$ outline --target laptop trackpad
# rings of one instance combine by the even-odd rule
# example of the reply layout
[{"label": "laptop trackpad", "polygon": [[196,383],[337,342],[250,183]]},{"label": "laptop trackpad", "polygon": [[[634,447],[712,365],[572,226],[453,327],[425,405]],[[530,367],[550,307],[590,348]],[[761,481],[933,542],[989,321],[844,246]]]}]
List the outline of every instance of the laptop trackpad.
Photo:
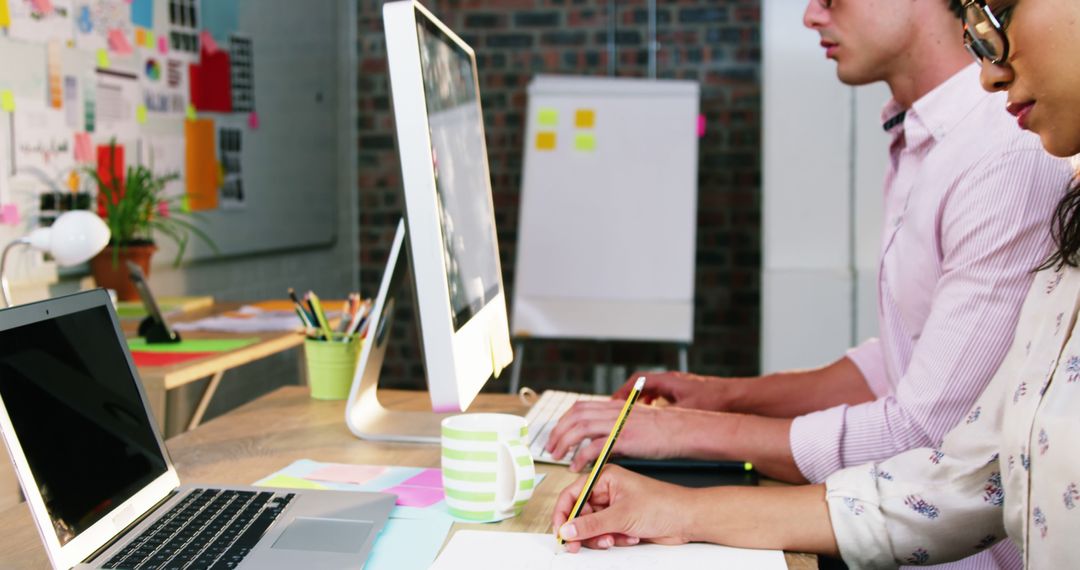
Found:
[{"label": "laptop trackpad", "polygon": [[360,553],[363,549],[374,522],[366,521],[320,518],[308,518],[298,517],[291,523],[274,543],[271,548],[297,550],[345,553]]}]

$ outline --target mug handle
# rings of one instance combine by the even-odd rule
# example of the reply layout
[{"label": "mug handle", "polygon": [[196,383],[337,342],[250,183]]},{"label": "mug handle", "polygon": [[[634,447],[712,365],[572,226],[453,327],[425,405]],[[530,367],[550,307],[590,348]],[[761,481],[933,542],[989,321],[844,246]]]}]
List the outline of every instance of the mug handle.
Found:
[{"label": "mug handle", "polygon": [[535,466],[529,448],[519,439],[512,439],[508,440],[501,440],[500,443],[507,452],[512,461],[514,472],[514,492],[507,504],[496,505],[502,511],[515,511],[531,498],[535,485]]}]

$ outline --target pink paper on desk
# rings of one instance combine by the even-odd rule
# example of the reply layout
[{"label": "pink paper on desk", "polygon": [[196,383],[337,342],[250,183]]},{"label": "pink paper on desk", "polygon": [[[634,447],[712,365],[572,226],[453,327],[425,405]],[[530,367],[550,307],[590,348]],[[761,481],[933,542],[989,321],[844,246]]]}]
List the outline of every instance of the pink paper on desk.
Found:
[{"label": "pink paper on desk", "polygon": [[306,479],[340,483],[361,485],[386,473],[388,468],[383,466],[334,464],[319,469],[305,476]]},{"label": "pink paper on desk", "polygon": [[120,55],[127,55],[133,53],[133,47],[122,30],[118,29],[111,29],[108,33],[108,45],[111,50]]},{"label": "pink paper on desk", "polygon": [[429,468],[401,483],[402,486],[421,487],[442,490],[443,486],[441,470],[436,468]]},{"label": "pink paper on desk", "polygon": [[396,504],[400,506],[425,508],[444,500],[444,493],[442,487],[436,488],[420,487],[401,485],[385,489],[384,492],[397,495],[397,499]]}]

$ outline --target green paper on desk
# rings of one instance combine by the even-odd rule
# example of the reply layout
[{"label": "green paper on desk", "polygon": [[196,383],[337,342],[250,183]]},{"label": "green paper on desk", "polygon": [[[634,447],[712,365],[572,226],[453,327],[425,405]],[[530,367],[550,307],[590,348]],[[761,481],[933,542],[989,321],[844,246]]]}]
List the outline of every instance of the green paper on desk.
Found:
[{"label": "green paper on desk", "polygon": [[259,482],[259,486],[268,487],[274,487],[298,489],[327,490],[327,487],[311,481],[301,478],[278,474],[263,480]]},{"label": "green paper on desk", "polygon": [[259,338],[223,339],[199,339],[183,340],[178,343],[164,343],[148,344],[144,338],[129,338],[128,343],[130,350],[145,352],[164,352],[185,353],[208,352],[225,352],[242,348],[258,342]]}]

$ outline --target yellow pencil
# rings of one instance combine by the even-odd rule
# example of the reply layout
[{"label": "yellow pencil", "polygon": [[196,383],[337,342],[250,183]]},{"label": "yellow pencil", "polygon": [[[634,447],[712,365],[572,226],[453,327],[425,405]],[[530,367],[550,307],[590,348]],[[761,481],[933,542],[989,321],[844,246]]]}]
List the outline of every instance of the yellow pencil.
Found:
[{"label": "yellow pencil", "polygon": [[[617,438],[629,414],[631,409],[643,390],[646,380],[644,376],[638,378],[622,409],[618,418],[599,456],[596,461],[576,502],[568,516],[567,523],[579,515],[582,508],[588,499],[599,474],[609,458]],[[560,545],[564,544],[564,540],[560,535],[557,540]]]},{"label": "yellow pencil", "polygon": [[319,299],[317,295],[313,292],[309,292],[308,297],[319,326],[324,334],[327,341],[332,341],[332,333]]}]

